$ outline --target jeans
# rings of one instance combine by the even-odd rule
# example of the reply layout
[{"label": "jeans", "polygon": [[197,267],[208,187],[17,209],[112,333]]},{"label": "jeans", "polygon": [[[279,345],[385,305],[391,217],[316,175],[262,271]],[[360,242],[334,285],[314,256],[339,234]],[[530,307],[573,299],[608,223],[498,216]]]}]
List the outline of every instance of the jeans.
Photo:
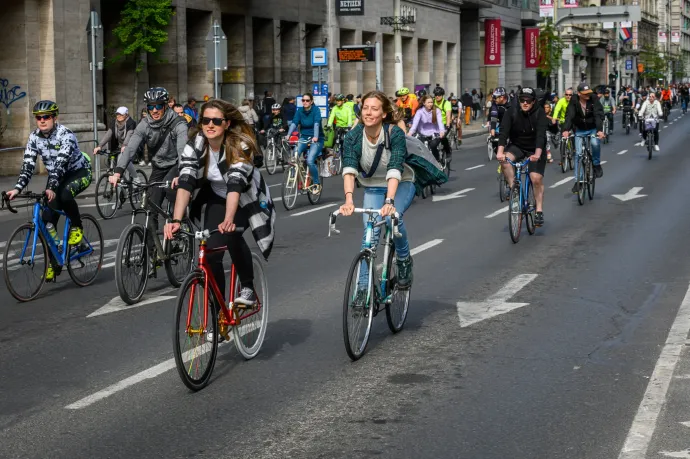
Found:
[{"label": "jeans", "polygon": [[[591,129],[584,131],[576,131],[575,136],[575,143],[576,153],[578,158],[575,162],[574,174],[576,181],[578,177],[579,158],[582,154],[584,138],[597,133],[596,129]],[[593,163],[596,166],[600,165],[600,140],[596,138],[591,139],[591,147]]]},{"label": "jeans", "polygon": [[[410,256],[410,251],[406,228],[404,224],[403,217],[404,212],[409,208],[415,196],[416,190],[413,182],[400,182],[398,186],[394,200],[396,210],[399,214],[398,229],[401,234],[399,238],[394,237],[393,240],[398,260],[405,259]],[[368,209],[380,209],[384,205],[387,192],[387,188],[383,187],[366,187],[362,207]],[[372,240],[372,248],[378,245],[381,227],[374,229]],[[359,284],[363,286],[366,285],[367,279],[367,268],[360,273],[359,280]],[[369,216],[363,213],[363,218],[365,229]],[[362,239],[362,250],[366,245],[366,233]]]},{"label": "jeans", "polygon": [[[315,143],[312,142],[311,146],[307,155],[307,163],[313,183],[318,185],[320,182],[318,167],[316,165],[316,158],[321,155],[323,147],[324,141],[323,139],[319,139],[319,141]],[[301,137],[297,147],[298,155],[300,155],[305,152],[307,145],[303,140],[311,139],[311,137]]]}]

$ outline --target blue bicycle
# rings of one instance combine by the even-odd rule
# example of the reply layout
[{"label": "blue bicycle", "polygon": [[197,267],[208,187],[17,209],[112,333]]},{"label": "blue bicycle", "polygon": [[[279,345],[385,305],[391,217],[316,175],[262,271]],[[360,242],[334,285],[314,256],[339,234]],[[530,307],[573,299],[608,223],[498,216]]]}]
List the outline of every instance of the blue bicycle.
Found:
[{"label": "blue bicycle", "polygon": [[[13,232],[6,245],[4,254],[3,267],[4,278],[9,291],[20,302],[30,301],[39,294],[45,282],[49,260],[55,272],[54,282],[65,265],[70,276],[78,286],[87,286],[93,282],[101,269],[103,257],[103,238],[101,229],[97,221],[93,216],[86,214],[81,215],[83,230],[83,240],[75,246],[68,245],[70,222],[64,212],[50,209],[65,217],[63,236],[61,241],[58,234],[50,235],[41,216],[47,204],[46,192],[39,194],[28,192],[17,195],[17,197],[35,201],[31,220],[21,225]],[[17,213],[4,192],[2,192],[2,203],[11,213]]]},{"label": "blue bicycle", "polygon": [[516,244],[519,240],[521,231],[523,216],[525,217],[528,232],[531,236],[535,233],[536,203],[533,188],[528,171],[529,157],[520,163],[516,163],[507,158],[506,161],[516,169],[514,183],[510,191],[509,206],[509,225],[511,240]]}]

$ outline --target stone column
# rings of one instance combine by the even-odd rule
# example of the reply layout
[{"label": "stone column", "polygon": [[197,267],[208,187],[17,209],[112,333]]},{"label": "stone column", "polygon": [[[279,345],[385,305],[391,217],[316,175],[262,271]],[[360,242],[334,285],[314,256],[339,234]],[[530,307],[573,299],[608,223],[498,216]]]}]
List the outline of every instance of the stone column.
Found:
[{"label": "stone column", "polygon": [[[301,22],[298,24],[299,32],[299,72],[300,76],[298,93],[302,94],[307,91],[308,85],[311,81],[310,69],[307,65],[307,55],[305,35],[306,35],[306,24]],[[298,94],[294,94],[291,96],[295,96]]]},{"label": "stone column", "polygon": [[462,53],[461,51],[461,87],[460,91],[464,91],[464,88],[476,88],[480,87],[480,74],[479,67],[483,64],[483,59],[480,53],[480,27],[478,10],[463,10],[461,14],[461,28],[460,32]]},{"label": "stone column", "polygon": [[519,85],[523,86],[527,86],[527,82],[523,81],[522,74],[524,59],[524,47],[522,30],[517,31],[505,29],[505,52],[504,56],[506,79],[506,87],[514,88]]},{"label": "stone column", "polygon": [[254,51],[253,28],[253,21],[252,16],[247,15],[245,18],[245,61],[246,65],[245,69],[246,93],[243,98],[247,96],[250,92],[254,94]]},{"label": "stone column", "polygon": [[[354,66],[354,87],[350,86],[353,90],[353,94],[355,97],[363,92],[363,63],[356,63],[354,64],[350,64]],[[363,39],[363,33],[362,29],[356,29],[354,33],[354,44],[364,44]]]},{"label": "stone column", "polygon": [[282,75],[282,64],[281,43],[281,39],[280,35],[281,31],[281,21],[278,19],[273,19],[273,43],[274,65],[274,74],[272,90],[274,98],[277,98],[281,91]]},{"label": "stone column", "polygon": [[187,10],[184,5],[184,1],[178,0],[176,10],[176,14],[173,20],[176,22],[176,35],[177,45],[176,49],[177,79],[178,86],[177,93],[178,102],[184,105],[189,96],[188,91],[187,55]]}]

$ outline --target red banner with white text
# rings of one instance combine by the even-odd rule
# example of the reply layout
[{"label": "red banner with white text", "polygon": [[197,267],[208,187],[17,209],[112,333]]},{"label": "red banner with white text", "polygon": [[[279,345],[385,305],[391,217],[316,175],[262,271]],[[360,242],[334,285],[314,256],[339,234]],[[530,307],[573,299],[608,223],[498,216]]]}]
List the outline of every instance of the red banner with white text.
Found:
[{"label": "red banner with white text", "polygon": [[484,23],[485,31],[485,47],[484,66],[497,66],[501,65],[501,19],[485,19]]},{"label": "red banner with white text", "polygon": [[538,48],[539,32],[539,28],[524,28],[525,45],[525,68],[531,69],[532,68],[538,68],[539,63]]}]

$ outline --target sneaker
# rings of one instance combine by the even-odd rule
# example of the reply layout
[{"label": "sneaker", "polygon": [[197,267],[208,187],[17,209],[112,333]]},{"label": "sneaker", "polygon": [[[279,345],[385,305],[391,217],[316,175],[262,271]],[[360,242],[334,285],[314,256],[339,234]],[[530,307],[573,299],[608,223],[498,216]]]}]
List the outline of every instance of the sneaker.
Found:
[{"label": "sneaker", "polygon": [[580,191],[579,190],[580,183],[578,182],[574,184],[572,188],[572,193],[576,194]]},{"label": "sneaker", "polygon": [[147,163],[143,160],[140,160],[138,163],[139,166],[145,166],[146,164]]},{"label": "sneaker", "polygon": [[657,145],[655,145],[654,148],[655,151],[660,151],[660,147]]},{"label": "sneaker", "polygon": [[413,279],[413,275],[412,270],[413,264],[412,257],[408,256],[405,260],[397,260],[397,283],[398,287],[403,288],[408,288],[412,283]]},{"label": "sneaker", "polygon": [[234,303],[238,308],[245,308],[250,309],[257,303],[257,298],[255,292],[250,288],[242,288],[239,296],[235,298]]},{"label": "sneaker", "polygon": [[637,146],[641,147],[645,145],[645,142],[643,141],[641,141],[635,144],[635,146]]},{"label": "sneaker", "polygon": [[147,163],[148,167],[152,167],[152,162],[148,161],[150,162]]},{"label": "sneaker", "polygon": [[595,177],[597,178],[601,178],[603,175],[603,170],[601,166],[602,165],[595,165],[594,167]]},{"label": "sneaker", "polygon": [[543,212],[536,212],[535,218],[535,222],[534,222],[536,227],[540,227],[543,226],[544,222],[544,217]]},{"label": "sneaker", "polygon": [[318,195],[321,193],[322,189],[322,185],[320,184],[314,184],[309,187],[310,189],[310,193],[313,195]]},{"label": "sneaker", "polygon": [[53,268],[49,265],[46,270],[45,277],[46,281],[51,281],[53,280],[55,276],[55,272]]},{"label": "sneaker", "polygon": [[68,241],[68,245],[74,246],[80,243],[83,239],[83,229],[78,227],[72,227],[70,230]]}]

